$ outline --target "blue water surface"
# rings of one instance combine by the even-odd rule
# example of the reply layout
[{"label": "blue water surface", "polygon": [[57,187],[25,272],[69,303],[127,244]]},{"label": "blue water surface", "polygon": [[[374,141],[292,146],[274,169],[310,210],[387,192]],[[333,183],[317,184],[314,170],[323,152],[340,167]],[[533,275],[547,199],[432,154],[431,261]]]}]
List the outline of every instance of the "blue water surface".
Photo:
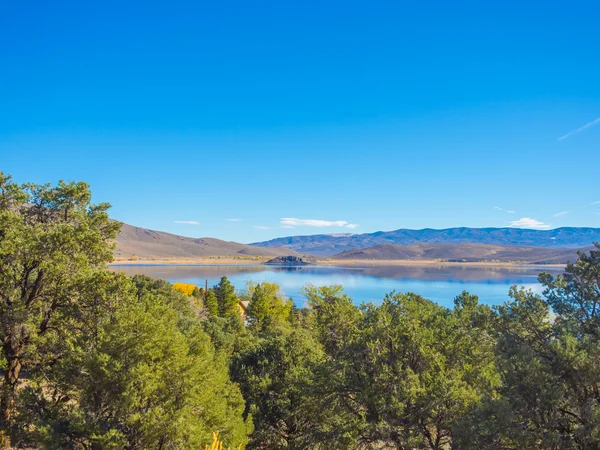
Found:
[{"label": "blue water surface", "polygon": [[249,280],[257,283],[265,281],[277,283],[288,297],[292,298],[297,306],[302,306],[306,303],[301,291],[304,285],[310,284],[318,286],[329,285],[342,285],[347,293],[352,297],[355,303],[370,302],[378,303],[390,292],[413,292],[447,307],[451,307],[456,296],[465,291],[478,295],[481,302],[491,305],[501,304],[509,299],[508,292],[512,285],[522,286],[540,294],[543,288],[536,279],[540,271],[547,271],[555,275],[563,270],[555,268],[472,266],[448,265],[390,266],[352,266],[346,267],[334,266],[279,267],[256,265],[141,265],[114,265],[113,269],[130,275],[143,274],[172,282],[182,282],[205,286],[206,280],[211,288],[223,276],[227,276],[238,291],[243,292]]}]

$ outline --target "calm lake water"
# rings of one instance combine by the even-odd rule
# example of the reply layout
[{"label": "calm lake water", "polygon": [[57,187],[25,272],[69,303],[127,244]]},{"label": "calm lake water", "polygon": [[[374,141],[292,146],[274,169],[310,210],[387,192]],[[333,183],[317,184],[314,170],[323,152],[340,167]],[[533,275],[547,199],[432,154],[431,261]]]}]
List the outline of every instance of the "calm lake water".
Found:
[{"label": "calm lake water", "polygon": [[278,283],[288,297],[291,297],[298,306],[303,306],[305,301],[300,288],[309,283],[317,286],[337,284],[341,284],[357,304],[370,301],[380,303],[386,293],[393,292],[413,292],[447,307],[451,307],[456,296],[465,290],[479,296],[481,302],[492,305],[500,304],[507,300],[509,288],[513,285],[523,286],[541,294],[542,289],[537,280],[537,276],[540,271],[546,271],[555,275],[563,271],[555,268],[515,267],[506,268],[494,267],[451,266],[379,266],[345,267],[335,266],[274,267],[254,265],[116,265],[112,269],[131,275],[142,274],[172,282],[183,282],[204,286],[207,278],[211,288],[223,276],[227,276],[238,291],[243,291],[249,279],[257,283],[265,281]]}]

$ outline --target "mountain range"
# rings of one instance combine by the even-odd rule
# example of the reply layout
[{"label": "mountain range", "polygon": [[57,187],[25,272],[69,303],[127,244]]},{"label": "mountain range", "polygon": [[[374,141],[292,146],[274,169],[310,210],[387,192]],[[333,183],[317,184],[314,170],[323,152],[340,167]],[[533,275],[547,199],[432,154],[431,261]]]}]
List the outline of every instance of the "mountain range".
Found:
[{"label": "mountain range", "polygon": [[399,229],[394,231],[357,234],[326,234],[282,237],[262,242],[257,242],[250,245],[268,248],[279,248],[284,247],[296,252],[318,256],[329,257],[349,250],[362,249],[379,245],[391,244],[404,246],[421,243],[458,244],[482,244],[531,247],[556,248],[580,248],[589,246],[594,242],[600,241],[600,228],[566,227],[549,230],[539,230],[512,228],[461,228],[411,230],[407,229]]},{"label": "mountain range", "polygon": [[181,258],[199,258],[209,256],[265,256],[272,257],[293,255],[298,256],[299,254],[291,249],[274,247],[265,248],[211,238],[197,238],[185,237],[159,231],[151,230],[126,224],[123,224],[121,231],[116,240],[115,258],[128,258],[135,257],[144,259]]},{"label": "mountain range", "polygon": [[406,260],[410,261],[435,260],[455,262],[477,262],[486,261],[537,264],[563,264],[577,259],[577,250],[589,250],[589,248],[577,249],[562,249],[537,247],[507,246],[484,244],[453,244],[419,243],[406,246],[391,244],[383,244],[363,249],[348,250],[331,257],[335,260]]},{"label": "mountain range", "polygon": [[593,242],[600,241],[600,228],[563,228],[545,231],[508,228],[456,228],[441,230],[401,230],[363,234],[293,236],[249,245],[207,237],[199,238],[186,237],[124,224],[117,238],[115,254],[115,259],[165,259],[169,258],[190,260],[208,257],[247,257],[258,256],[273,258],[282,256],[327,257],[338,260],[416,260],[525,262],[535,264],[574,261],[577,257],[576,250],[587,250]]}]

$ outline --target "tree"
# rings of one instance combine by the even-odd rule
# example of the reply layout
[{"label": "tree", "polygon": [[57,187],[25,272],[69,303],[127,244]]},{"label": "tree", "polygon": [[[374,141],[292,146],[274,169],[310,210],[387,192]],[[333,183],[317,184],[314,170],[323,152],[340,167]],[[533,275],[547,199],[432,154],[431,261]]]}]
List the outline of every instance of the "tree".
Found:
[{"label": "tree", "polygon": [[11,181],[11,177],[0,173],[0,334],[4,374],[0,390],[0,424],[5,429],[11,426],[15,394],[23,369],[32,370],[40,361],[35,350],[38,341],[48,339],[64,326],[66,310],[70,308],[77,286],[112,259],[113,242],[120,228],[120,223],[109,220],[107,213],[109,205],[105,203],[97,205],[91,204],[91,196],[87,183],[59,182],[57,186],[28,184],[20,186]]},{"label": "tree", "polygon": [[283,297],[277,284],[264,282],[257,285],[253,288],[251,298],[246,313],[247,318],[250,326],[259,330],[271,324],[284,323],[288,321],[293,305],[292,301]]},{"label": "tree", "polygon": [[198,290],[198,287],[195,285],[186,283],[178,282],[173,284],[173,288],[178,291],[188,296],[193,296],[194,292]]},{"label": "tree", "polygon": [[216,296],[213,290],[209,289],[206,293],[204,299],[204,304],[206,309],[211,316],[218,316],[219,312],[219,304]]},{"label": "tree", "polygon": [[600,297],[600,249],[596,243],[596,249],[587,254],[581,253],[576,263],[567,265],[565,272],[555,278],[547,274],[541,274],[539,280],[544,285],[543,298],[530,291],[515,288],[511,290],[512,301],[498,308],[498,314],[495,324],[499,341],[496,354],[502,377],[500,397],[491,398],[471,414],[458,443],[465,448],[480,448],[483,442],[494,448],[513,449],[523,448],[542,449],[587,449],[600,447],[600,334],[598,309]]},{"label": "tree", "polygon": [[323,354],[320,346],[306,329],[296,329],[280,324],[266,326],[252,345],[234,354],[231,365],[232,378],[239,384],[246,401],[245,417],[252,417],[255,428],[247,448],[259,449],[282,448],[311,448],[312,434],[317,423],[311,415],[310,405],[312,400],[309,388],[313,368],[321,359]]},{"label": "tree", "polygon": [[308,323],[313,332],[324,347],[327,354],[333,358],[340,356],[349,349],[357,335],[362,315],[349,296],[343,293],[342,285],[316,287],[308,284],[303,291],[308,303],[309,311]]},{"label": "tree", "polygon": [[44,369],[43,376],[33,378],[24,390],[25,401],[21,410],[28,413],[32,440],[48,447],[72,447],[79,443],[88,448],[202,448],[210,439],[213,431],[219,430],[226,443],[235,447],[245,443],[250,424],[242,419],[244,403],[238,388],[229,379],[226,359],[215,351],[186,297],[177,293],[162,283],[136,276],[135,285],[127,277],[106,272],[97,275],[79,290],[81,306],[78,319],[82,332],[70,335],[65,345],[69,350],[54,366]]},{"label": "tree", "polygon": [[308,292],[313,326],[325,348],[326,358],[315,370],[313,398],[318,400],[312,414],[318,424],[317,442],[330,448],[352,448],[372,446],[376,448],[420,448],[441,449],[451,444],[456,419],[466,413],[486,395],[492,395],[498,380],[493,357],[494,341],[490,333],[491,309],[479,305],[476,297],[463,293],[456,301],[455,310],[449,310],[415,294],[389,294],[379,306],[368,304],[359,309],[338,290],[321,288],[321,296],[315,288]]},{"label": "tree", "polygon": [[223,276],[220,281],[213,289],[215,293],[218,305],[218,309],[220,317],[240,316],[239,312],[238,301],[234,288],[226,276]]},{"label": "tree", "polygon": [[355,363],[360,356],[358,343],[361,323],[363,319],[363,314],[348,295],[343,294],[343,286],[327,286],[317,287],[309,285],[304,290],[309,308],[301,314],[303,323],[322,347],[324,355],[321,362],[314,367],[311,379],[307,386],[309,394],[304,406],[311,421],[310,434],[304,438],[309,447],[339,449],[355,448],[364,425],[364,417],[362,406],[355,401],[356,397],[355,392],[359,388]]}]

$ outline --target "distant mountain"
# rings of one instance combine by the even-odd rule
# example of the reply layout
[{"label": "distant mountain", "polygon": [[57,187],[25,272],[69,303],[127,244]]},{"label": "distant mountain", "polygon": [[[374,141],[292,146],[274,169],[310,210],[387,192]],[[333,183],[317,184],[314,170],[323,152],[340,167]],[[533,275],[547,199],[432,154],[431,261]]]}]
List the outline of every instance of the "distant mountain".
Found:
[{"label": "distant mountain", "polygon": [[385,244],[408,245],[419,243],[465,244],[482,244],[524,246],[551,248],[579,248],[588,246],[595,242],[600,241],[600,228],[585,228],[567,227],[550,230],[537,230],[513,228],[462,228],[412,230],[408,229],[400,229],[395,231],[360,234],[325,235],[292,236],[251,244],[256,246],[267,247],[285,247],[298,252],[321,256],[331,256],[347,250],[365,248]]},{"label": "distant mountain", "polygon": [[526,262],[532,264],[562,264],[575,261],[578,255],[576,249],[563,249],[536,247],[504,246],[485,244],[454,244],[421,243],[405,246],[390,244],[384,244],[362,249],[348,250],[331,257],[335,259],[348,260],[432,260],[478,262],[489,262],[493,261],[506,262]]},{"label": "distant mountain", "polygon": [[128,258],[132,256],[145,259],[156,258],[196,258],[208,256],[266,256],[270,257],[285,256],[301,256],[296,252],[287,248],[280,248],[274,247],[264,248],[233,242],[224,241],[212,238],[196,238],[184,237],[168,233],[123,224],[121,232],[117,237],[115,254],[115,258]]}]

